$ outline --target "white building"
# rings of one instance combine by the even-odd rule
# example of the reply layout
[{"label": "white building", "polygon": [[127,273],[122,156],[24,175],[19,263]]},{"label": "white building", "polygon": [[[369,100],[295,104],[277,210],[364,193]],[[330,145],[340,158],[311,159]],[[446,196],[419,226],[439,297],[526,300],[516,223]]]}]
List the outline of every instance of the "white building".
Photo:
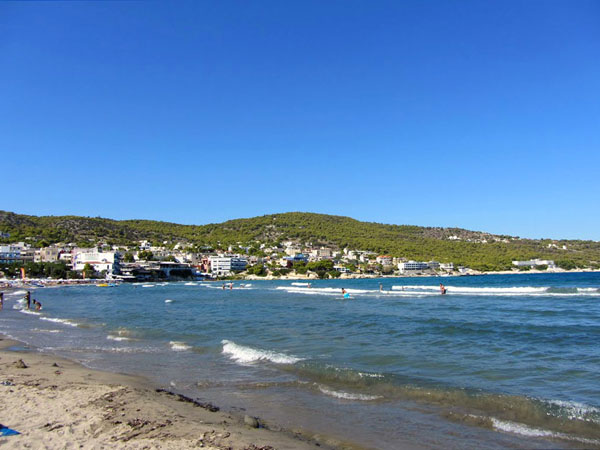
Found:
[{"label": "white building", "polygon": [[417,272],[425,270],[429,268],[428,264],[424,262],[409,261],[407,262],[399,263],[398,266],[400,273],[415,272]]},{"label": "white building", "polygon": [[299,253],[302,253],[302,247],[298,246],[288,246],[287,248],[286,246],[285,252],[288,256],[292,256],[292,257]]},{"label": "white building", "polygon": [[237,256],[211,256],[209,259],[212,274],[220,276],[225,276],[229,275],[233,272],[246,270],[247,262],[246,258],[241,257]]},{"label": "white building", "polygon": [[62,250],[57,247],[46,247],[35,251],[34,262],[53,262],[59,260],[59,257]]},{"label": "white building", "polygon": [[384,266],[388,266],[392,265],[393,261],[393,260],[392,256],[388,255],[381,255],[376,258],[376,262]]},{"label": "white building", "polygon": [[372,252],[361,252],[359,258],[360,261],[364,263],[366,263],[370,262],[372,256],[376,254]]},{"label": "white building", "polygon": [[451,261],[450,263],[440,263],[440,269],[442,270],[449,271],[453,271],[454,269],[454,265]]},{"label": "white building", "polygon": [[19,246],[10,244],[12,245],[0,245],[0,263],[15,263],[21,261],[21,249]]},{"label": "white building", "polygon": [[534,260],[522,261],[512,261],[512,264],[517,267],[521,267],[528,266],[530,267],[539,266],[545,265],[551,268],[555,267],[555,264],[553,260],[549,260],[533,259]]},{"label": "white building", "polygon": [[141,240],[140,242],[139,240],[139,249],[142,250],[150,250],[151,248],[151,244],[149,241],[145,240]]},{"label": "white building", "polygon": [[83,271],[86,264],[91,264],[96,272],[103,272],[104,270],[108,274],[118,273],[119,267],[119,254],[115,252],[82,251],[81,251],[74,251],[72,255],[72,262],[73,270],[79,271]]},{"label": "white building", "polygon": [[59,255],[59,259],[60,261],[64,261],[68,264],[71,264],[73,256],[73,254],[69,252],[65,252]]}]

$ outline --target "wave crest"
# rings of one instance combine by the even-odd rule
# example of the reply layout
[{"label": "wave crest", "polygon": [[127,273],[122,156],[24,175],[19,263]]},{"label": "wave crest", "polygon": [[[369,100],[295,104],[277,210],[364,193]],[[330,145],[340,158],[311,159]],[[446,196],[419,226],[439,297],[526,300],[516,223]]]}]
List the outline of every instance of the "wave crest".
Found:
[{"label": "wave crest", "polygon": [[226,340],[221,341],[223,345],[222,353],[228,355],[233,360],[242,364],[248,364],[261,361],[269,361],[278,364],[293,364],[303,359],[300,358],[272,351],[252,348],[239,345],[232,341]]}]

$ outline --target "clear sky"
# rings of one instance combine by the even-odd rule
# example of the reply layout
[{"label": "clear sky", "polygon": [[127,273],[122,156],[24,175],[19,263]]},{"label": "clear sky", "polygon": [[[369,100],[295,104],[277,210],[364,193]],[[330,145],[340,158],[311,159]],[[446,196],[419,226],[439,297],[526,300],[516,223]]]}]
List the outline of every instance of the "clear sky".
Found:
[{"label": "clear sky", "polygon": [[429,226],[453,226],[525,237],[578,238],[600,240],[600,1],[573,1],[366,1],[172,1],[54,1],[0,2],[0,209],[35,215],[73,214],[121,219],[141,218],[200,224],[286,211],[305,211],[344,215],[368,221]]}]

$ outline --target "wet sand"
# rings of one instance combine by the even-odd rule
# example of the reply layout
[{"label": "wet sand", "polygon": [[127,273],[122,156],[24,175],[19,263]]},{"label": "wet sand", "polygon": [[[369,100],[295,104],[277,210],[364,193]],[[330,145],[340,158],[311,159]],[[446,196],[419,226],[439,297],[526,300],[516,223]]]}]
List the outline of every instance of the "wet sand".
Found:
[{"label": "wet sand", "polygon": [[91,370],[77,363],[55,356],[21,348],[22,344],[0,336],[0,395],[2,406],[0,410],[0,422],[6,427],[19,431],[21,435],[0,437],[0,448],[36,448],[57,449],[74,448],[95,449],[102,448],[135,449],[184,449],[191,448],[264,450],[281,449],[345,448],[338,442],[327,442],[326,438],[309,437],[277,428],[258,419],[259,429],[253,418],[220,411],[213,405],[157,388],[141,377]]}]

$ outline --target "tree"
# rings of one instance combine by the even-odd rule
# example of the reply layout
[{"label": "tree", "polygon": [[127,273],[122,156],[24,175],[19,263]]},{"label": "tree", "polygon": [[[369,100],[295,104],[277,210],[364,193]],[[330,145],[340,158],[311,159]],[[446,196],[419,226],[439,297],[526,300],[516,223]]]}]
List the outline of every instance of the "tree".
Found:
[{"label": "tree", "polygon": [[357,266],[355,264],[351,263],[343,266],[346,268],[351,272],[356,272],[357,268]]},{"label": "tree", "polygon": [[96,276],[96,272],[93,266],[88,263],[87,262],[84,266],[83,271],[83,277],[86,278],[95,278]]},{"label": "tree", "polygon": [[263,264],[257,264],[253,266],[252,266],[247,269],[247,273],[251,275],[264,276],[266,276],[266,270]]},{"label": "tree", "polygon": [[153,260],[154,256],[152,252],[148,250],[143,250],[139,252],[138,253],[138,259],[145,261],[149,261]]},{"label": "tree", "polygon": [[557,266],[565,270],[572,270],[577,268],[577,266],[575,262],[571,260],[565,259],[561,259],[563,260],[557,260],[556,263]]},{"label": "tree", "polygon": [[307,271],[308,270],[307,265],[305,261],[299,260],[301,261],[298,261],[294,262],[293,267],[294,271],[295,271],[300,274],[305,274]]},{"label": "tree", "polygon": [[332,260],[325,259],[325,260],[311,262],[306,265],[307,269],[315,272],[324,271],[326,272],[332,270],[334,265]]},{"label": "tree", "polygon": [[123,257],[123,261],[127,263],[133,263],[135,260],[133,254],[129,252],[126,252]]},{"label": "tree", "polygon": [[50,277],[51,277],[55,279],[63,279],[67,278],[67,272],[68,270],[66,265],[67,264],[58,262],[59,263],[52,263],[50,269]]}]

